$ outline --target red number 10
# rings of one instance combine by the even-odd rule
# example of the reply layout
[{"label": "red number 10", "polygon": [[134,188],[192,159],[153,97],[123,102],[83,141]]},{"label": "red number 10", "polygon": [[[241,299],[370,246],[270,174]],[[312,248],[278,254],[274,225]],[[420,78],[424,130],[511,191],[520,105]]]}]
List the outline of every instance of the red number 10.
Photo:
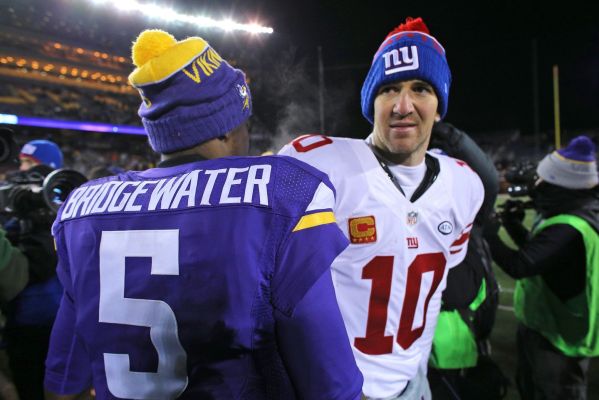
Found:
[{"label": "red number 10", "polygon": [[[419,254],[407,269],[408,273],[402,310],[397,337],[397,342],[402,348],[407,349],[421,336],[426,325],[426,316],[430,300],[441,282],[444,272],[446,261],[442,253]],[[391,286],[394,256],[376,256],[363,268],[362,279],[372,279],[372,284],[365,337],[355,337],[354,346],[363,353],[373,355],[387,354],[392,352],[393,342],[393,336],[385,336],[385,329],[387,321],[387,314],[391,291]],[[424,305],[422,326],[412,330],[412,328],[421,286],[422,274],[433,271],[433,278],[431,287],[426,297]]]}]

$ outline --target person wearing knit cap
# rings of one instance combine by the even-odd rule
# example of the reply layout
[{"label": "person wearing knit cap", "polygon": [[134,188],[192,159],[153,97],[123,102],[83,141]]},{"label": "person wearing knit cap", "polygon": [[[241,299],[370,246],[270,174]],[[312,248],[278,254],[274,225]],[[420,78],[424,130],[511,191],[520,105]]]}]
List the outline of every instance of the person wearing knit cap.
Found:
[{"label": "person wearing knit cap", "polygon": [[[46,207],[30,203],[24,209],[32,208],[25,215],[18,212],[2,224],[8,236],[21,249],[26,260],[28,272],[26,284],[6,306],[6,326],[3,332],[3,339],[13,382],[20,399],[34,399],[43,398],[44,365],[52,326],[56,316],[63,290],[55,272],[56,262],[56,254],[52,237],[50,231],[51,219],[40,216]],[[18,156],[20,173],[15,171],[10,180],[37,179],[41,176],[45,177],[54,170],[63,167],[63,155],[58,145],[50,140],[32,140],[23,145]],[[25,196],[16,201],[20,204],[28,204]]]},{"label": "person wearing knit cap", "polygon": [[498,225],[486,234],[494,261],[509,275],[517,281],[514,296],[515,313],[518,320],[517,345],[519,354],[516,381],[521,397],[528,399],[586,399],[589,357],[599,356],[599,247],[599,182],[595,146],[588,136],[577,136],[565,147],[546,155],[539,163],[536,171],[539,178],[534,187],[531,196],[538,219],[531,233],[524,228],[521,221],[522,216],[514,206],[500,214],[502,224],[519,248],[514,250],[505,245],[497,234]]},{"label": "person wearing knit cap", "polygon": [[50,342],[45,379],[47,398],[67,400],[94,389],[96,399],[234,399],[297,398],[355,400],[360,398],[363,379],[353,357],[334,292],[329,265],[348,244],[331,213],[336,193],[325,174],[299,161],[277,156],[249,158],[247,122],[252,110],[251,94],[243,72],[230,66],[202,37],[192,37],[179,41],[161,29],[143,31],[131,47],[135,69],[128,79],[141,94],[139,113],[152,148],[162,156],[158,167],[143,171],[129,171],[87,182],[72,192],[59,211],[53,229],[59,260],[57,270],[65,292]]},{"label": "person wearing knit cap", "polygon": [[332,264],[336,294],[357,363],[364,376],[363,394],[365,399],[430,399],[431,395],[426,376],[428,359],[448,270],[463,261],[468,245],[469,232],[485,194],[480,179],[464,162],[442,155],[426,152],[434,122],[442,119],[447,113],[451,75],[443,46],[430,32],[421,18],[410,18],[390,32],[376,52],[361,91],[361,106],[364,117],[373,125],[371,134],[364,140],[312,135],[300,136],[278,152],[305,161],[328,174],[338,193],[334,211],[339,225],[352,243]]},{"label": "person wearing knit cap", "polygon": [[54,169],[62,168],[63,164],[63,155],[58,145],[51,141],[47,140],[34,140],[25,144],[22,148],[19,157],[21,163],[20,168],[21,171],[25,171],[36,165],[45,165]]}]

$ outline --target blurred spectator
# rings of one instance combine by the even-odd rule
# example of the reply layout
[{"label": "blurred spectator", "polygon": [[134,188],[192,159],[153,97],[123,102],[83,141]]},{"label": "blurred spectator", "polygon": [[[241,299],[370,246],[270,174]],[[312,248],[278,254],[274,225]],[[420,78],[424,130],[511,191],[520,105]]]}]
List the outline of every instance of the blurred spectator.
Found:
[{"label": "blurred spectator", "polygon": [[46,140],[36,140],[28,142],[24,145],[19,156],[20,162],[21,163],[20,168],[21,171],[28,171],[31,167],[42,164],[46,165],[54,169],[62,168],[63,162],[63,155],[59,147],[53,142]]},{"label": "blurred spectator", "polygon": [[14,247],[6,238],[4,229],[0,228],[0,305],[4,304],[8,301],[13,299],[25,286],[28,280],[28,263],[27,259],[18,248]]},{"label": "blurred spectator", "polygon": [[[28,280],[28,263],[27,259],[18,248],[15,247],[6,239],[4,230],[0,228],[0,306],[4,307],[7,302],[15,297],[25,286]],[[7,400],[19,400],[16,387],[12,379],[12,374],[8,365],[7,355],[4,349],[0,349],[0,399]],[[0,325],[4,325],[4,316],[0,314]]]},{"label": "blurred spectator", "polygon": [[[6,353],[4,340],[2,336],[6,320],[3,313],[6,303],[19,293],[26,286],[28,279],[28,263],[27,259],[18,248],[14,247],[6,238],[4,229],[0,228],[0,399],[9,400],[19,400],[17,390],[14,384],[8,363],[8,357]],[[17,146],[13,139],[13,131],[6,128],[0,128],[0,184],[5,185],[6,174],[17,170],[19,166]],[[0,210],[0,220],[5,221],[4,210]]]},{"label": "blurred spectator", "polygon": [[482,229],[489,215],[493,210],[499,187],[497,172],[491,160],[466,133],[447,123],[440,122],[434,125],[429,147],[438,149],[450,156],[465,161],[480,177],[485,190],[484,201],[476,217],[470,236],[467,253],[464,261],[448,272],[447,285],[442,296],[442,306],[435,334],[429,363],[430,367],[428,377],[434,399],[455,399],[457,394],[463,400],[480,398],[483,394],[486,399],[501,399],[506,392],[506,383],[502,373],[490,358],[489,337],[494,323],[498,302],[498,287],[492,268],[491,256],[487,244],[482,235]]},{"label": "blurred spectator", "polygon": [[[22,400],[38,400],[43,398],[44,363],[47,352],[50,333],[56,314],[62,293],[62,288],[55,274],[56,258],[53,241],[50,230],[51,218],[41,218],[31,215],[14,217],[4,225],[13,244],[21,249],[29,262],[29,281],[27,287],[16,296],[7,306],[7,321],[4,338],[6,339],[9,363],[19,395]],[[32,171],[44,175],[56,168],[62,167],[63,161],[62,153],[55,143],[45,140],[35,140],[24,144],[20,154],[22,175]]]},{"label": "blurred spectator", "polygon": [[[4,230],[0,228],[0,306],[4,306],[7,302],[15,297],[25,286],[28,280],[28,263],[27,259],[18,248],[15,247],[6,239]],[[0,399],[7,400],[17,400],[19,399],[15,385],[11,378],[11,373],[8,364],[7,356],[5,351],[1,348],[0,353]],[[4,317],[0,315],[0,319],[4,322]]]},{"label": "blurred spectator", "polygon": [[494,260],[508,275],[517,280],[514,296],[514,305],[519,324],[517,337],[518,353],[517,384],[522,399],[586,399],[589,357],[599,356],[599,245],[599,180],[597,170],[595,146],[587,136],[579,136],[571,141],[567,147],[553,152],[544,157],[537,167],[538,181],[532,193],[533,204],[539,218],[531,233],[522,225],[524,213],[521,203],[511,201],[500,216],[503,224],[519,249],[513,250],[506,246],[497,235],[498,223],[486,232]]}]

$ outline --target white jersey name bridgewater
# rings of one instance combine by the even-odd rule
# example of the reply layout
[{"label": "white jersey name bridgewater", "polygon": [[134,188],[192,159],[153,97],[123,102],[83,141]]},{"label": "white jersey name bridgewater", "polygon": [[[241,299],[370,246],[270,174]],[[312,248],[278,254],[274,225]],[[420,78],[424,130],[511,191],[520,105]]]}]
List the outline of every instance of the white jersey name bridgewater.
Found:
[{"label": "white jersey name bridgewater", "polygon": [[62,211],[61,220],[69,219],[94,214],[155,211],[202,206],[211,206],[228,204],[255,203],[264,206],[269,206],[267,187],[270,181],[271,165],[254,165],[249,167],[208,170],[196,170],[177,176],[153,180],[129,181],[110,181],[78,188],[70,196]]}]

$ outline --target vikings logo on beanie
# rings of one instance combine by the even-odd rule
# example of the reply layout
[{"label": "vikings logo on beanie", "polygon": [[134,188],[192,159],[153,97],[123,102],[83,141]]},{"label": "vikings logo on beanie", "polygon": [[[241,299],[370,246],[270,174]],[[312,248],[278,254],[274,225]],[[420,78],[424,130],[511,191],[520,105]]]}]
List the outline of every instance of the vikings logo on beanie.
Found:
[{"label": "vikings logo on beanie", "polygon": [[374,117],[374,102],[380,87],[391,82],[418,79],[425,81],[433,86],[439,102],[438,110],[442,119],[445,115],[448,107],[448,98],[451,81],[451,73],[446,59],[444,47],[432,36],[421,18],[407,18],[405,23],[400,25],[388,34],[376,53],[361,92],[361,103],[362,113],[369,122],[373,123]]},{"label": "vikings logo on beanie", "polygon": [[589,137],[582,135],[571,140],[569,144],[564,148],[555,151],[549,154],[542,159],[537,168],[537,173],[540,178],[547,182],[567,189],[571,189],[575,190],[592,188],[599,184],[599,177],[597,169],[596,154],[596,147]]},{"label": "vikings logo on beanie", "polygon": [[139,91],[143,101],[138,111],[152,147],[156,151],[162,153],[170,153],[192,147],[214,138],[223,136],[248,119],[251,114],[251,95],[243,72],[230,66],[206,41],[199,37],[192,37],[178,42],[171,34],[161,30],[146,30],[141,33],[133,44],[132,51],[132,60],[137,68],[129,75],[129,82]]},{"label": "vikings logo on beanie", "polygon": [[19,157],[26,160],[28,158],[33,160],[37,163],[46,165],[55,169],[63,167],[63,155],[58,145],[53,142],[46,140],[34,140],[25,144],[21,150]]}]

